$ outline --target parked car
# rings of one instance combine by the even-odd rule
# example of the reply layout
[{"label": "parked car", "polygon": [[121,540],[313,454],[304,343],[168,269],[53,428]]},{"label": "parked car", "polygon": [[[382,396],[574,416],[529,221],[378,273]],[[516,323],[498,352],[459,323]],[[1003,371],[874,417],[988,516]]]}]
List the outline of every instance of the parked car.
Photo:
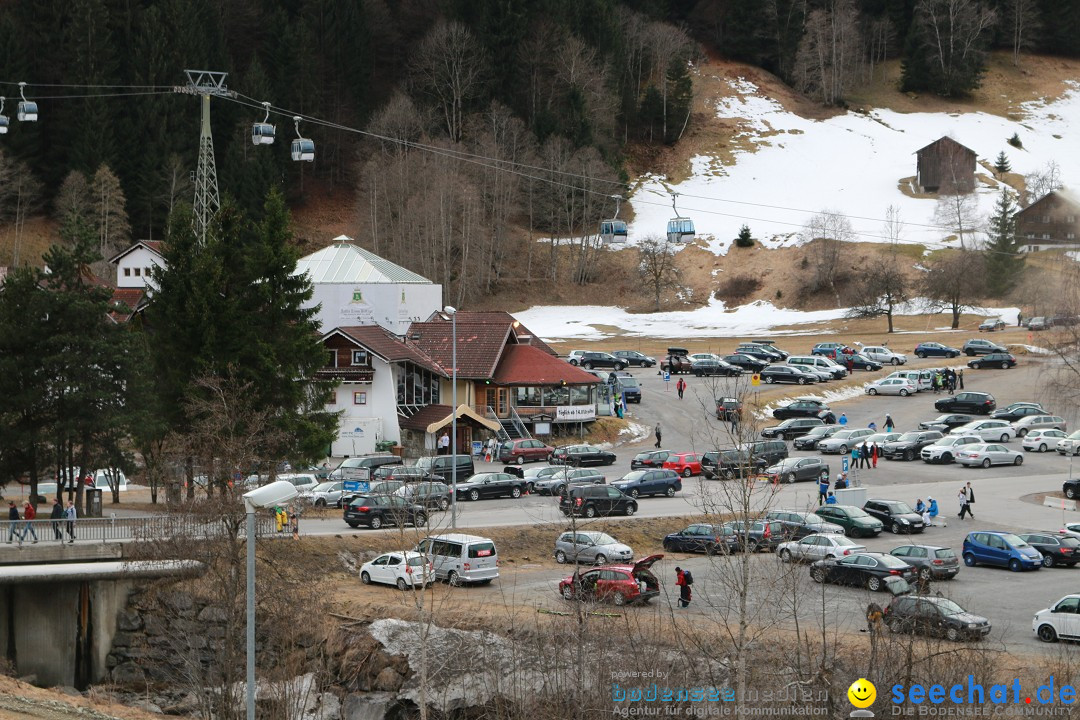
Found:
[{"label": "parked car", "polygon": [[914,633],[946,638],[951,641],[968,640],[977,640],[985,637],[991,632],[992,626],[987,618],[967,612],[955,602],[945,597],[931,596],[905,595],[893,598],[889,605],[883,610],[883,621],[893,633]]},{"label": "parked car", "polygon": [[895,371],[889,374],[885,379],[893,379],[897,378],[909,381],[913,385],[915,386],[917,391],[929,390],[932,389],[932,380],[933,374],[929,369],[917,370],[912,369]]},{"label": "parked car", "polygon": [[666,470],[671,470],[682,476],[687,478],[702,474],[701,458],[699,454],[690,452],[685,452],[681,453],[672,453],[664,463],[662,467]]},{"label": "parked car", "polygon": [[979,355],[986,355],[996,353],[1008,353],[1006,348],[991,341],[983,339],[973,338],[964,343],[961,349],[967,356],[972,357]]},{"label": "parked car", "polygon": [[734,352],[738,354],[744,354],[769,362],[781,362],[784,358],[783,354],[770,346],[747,342],[737,346]]},{"label": "parked car", "polygon": [[395,491],[394,493],[409,502],[419,504],[428,509],[436,509],[444,511],[449,508],[451,500],[451,488],[443,482],[421,481],[422,482],[409,483]]},{"label": "parked car", "polygon": [[790,368],[807,376],[812,382],[819,383],[827,382],[835,378],[831,372],[817,368],[798,365],[791,365]]},{"label": "parked car", "polygon": [[1002,444],[994,443],[987,444],[970,444],[958,449],[955,454],[956,462],[967,467],[978,466],[988,469],[991,465],[1010,464],[1020,466],[1023,462],[1024,457],[1022,453],[1011,450]]},{"label": "parked car", "polygon": [[760,371],[759,375],[761,381],[767,384],[780,383],[789,383],[803,385],[815,383],[813,377],[796,369],[795,367],[783,365],[771,365]]},{"label": "parked car", "polygon": [[854,354],[854,349],[842,343],[834,342],[825,342],[814,345],[811,351],[811,355],[822,355],[828,357],[834,357],[837,355]]},{"label": "parked car", "polygon": [[346,458],[332,471],[327,476],[327,480],[356,480],[365,481],[370,480],[373,471],[377,468],[384,465],[402,465],[402,460],[398,456],[387,454],[380,454],[376,455],[369,455]]},{"label": "parked car", "polygon": [[940,412],[968,413],[978,415],[989,415],[996,407],[996,401],[990,393],[968,391],[937,400],[934,405],[935,409]]},{"label": "parked car", "polygon": [[791,354],[777,347],[776,346],[776,341],[771,339],[759,339],[752,341],[754,344],[765,347],[780,355],[782,360],[786,360]]},{"label": "parked car", "polygon": [[702,359],[692,361],[690,371],[697,377],[712,376],[736,377],[743,373],[742,368],[730,364],[722,360],[716,359]]},{"label": "parked car", "polygon": [[560,534],[555,542],[554,557],[558,564],[585,562],[604,565],[610,561],[616,562],[632,560],[633,554],[631,547],[618,541],[607,533],[592,531],[568,531]]},{"label": "parked car", "polygon": [[928,545],[909,544],[896,547],[890,553],[917,569],[920,581],[953,579],[959,572],[960,566],[959,558],[951,548],[938,546]]},{"label": "parked car", "polygon": [[978,330],[981,332],[992,332],[1005,329],[1006,325],[999,317],[995,319],[987,319],[978,326]]},{"label": "parked car", "polygon": [[430,480],[437,476],[452,482],[456,476],[458,482],[466,480],[476,473],[475,464],[471,455],[465,454],[447,455],[425,456],[418,458],[414,466],[428,475]]},{"label": "parked car", "polygon": [[833,424],[826,425],[817,425],[813,427],[805,434],[794,438],[793,443],[793,447],[798,450],[811,450],[816,448],[818,443],[844,428],[844,426]]},{"label": "parked car", "polygon": [[1080,639],[1080,595],[1074,594],[1065,596],[1052,606],[1035,613],[1031,629],[1042,642],[1055,642],[1059,639]]},{"label": "parked car", "polygon": [[743,409],[743,405],[742,401],[736,398],[724,397],[716,398],[716,419],[723,421],[729,421],[734,417],[738,419],[742,419]]},{"label": "parked car", "polygon": [[834,433],[829,437],[818,442],[817,448],[819,452],[826,454],[837,453],[844,455],[848,454],[849,450],[860,445],[869,437],[874,434],[874,430],[867,428],[858,428],[856,429],[844,429]]},{"label": "parked car", "polygon": [[991,417],[998,419],[1004,419],[1010,422],[1014,422],[1023,417],[1033,415],[1048,414],[1041,404],[1028,401],[1015,402],[1003,408],[999,408],[991,413]]},{"label": "parked car", "polygon": [[590,518],[615,514],[633,515],[637,510],[637,501],[617,488],[605,485],[572,486],[561,496],[559,505],[560,510],[565,516],[578,515]]},{"label": "parked car", "polygon": [[1073,568],[1080,560],[1080,539],[1066,533],[1049,531],[1020,533],[1019,537],[1037,550],[1042,556],[1043,567],[1065,566]]},{"label": "parked car", "polygon": [[814,428],[824,424],[820,419],[807,417],[794,417],[786,419],[777,425],[763,428],[760,432],[761,437],[768,438],[773,438],[780,437],[787,440],[791,440],[807,433]]},{"label": "parked car", "polygon": [[895,441],[901,437],[903,433],[895,430],[890,432],[878,432],[864,439],[864,443],[868,445],[876,444],[879,448],[886,443]]},{"label": "parked car", "polygon": [[918,428],[928,430],[935,430],[947,433],[953,429],[967,424],[975,420],[975,416],[963,414],[948,413],[939,415],[939,416],[931,420],[920,422]]},{"label": "parked car", "polygon": [[785,406],[779,407],[773,411],[773,417],[779,420],[798,417],[819,418],[830,411],[829,406],[820,400],[804,398],[793,401]]},{"label": "parked car", "polygon": [[689,351],[684,348],[668,347],[667,354],[660,365],[660,370],[668,372],[671,374],[686,373],[690,372],[691,365],[692,361],[688,357]]},{"label": "parked car", "polygon": [[994,352],[986,355],[982,357],[971,360],[967,363],[969,367],[973,369],[988,368],[995,368],[1008,369],[1017,366],[1017,359],[1011,354],[1007,352],[1002,353]]},{"label": "parked car", "polygon": [[568,353],[566,360],[569,364],[577,366],[580,362],[580,357],[587,351],[581,350],[573,350]]},{"label": "parked car", "polygon": [[612,482],[611,486],[617,488],[631,497],[665,495],[672,498],[682,487],[682,481],[678,473],[670,469],[661,469],[657,470],[644,470],[632,471],[619,480]]},{"label": "parked car", "polygon": [[1017,436],[1022,438],[1034,430],[1050,430],[1050,429],[1062,431],[1063,435],[1067,428],[1067,422],[1061,416],[1045,415],[1029,415],[1013,422],[1012,425]]},{"label": "parked car", "polygon": [[828,522],[819,516],[811,512],[795,510],[769,510],[766,514],[765,519],[778,521],[784,524],[785,530],[784,534],[794,540],[800,539],[809,535],[821,534],[830,535],[844,535],[844,530],[842,526]]},{"label": "parked car", "polygon": [[555,449],[538,440],[532,439],[514,439],[499,443],[499,452],[497,458],[498,462],[522,464],[526,462],[536,462],[545,461]]},{"label": "parked car", "polygon": [[940,357],[955,358],[960,354],[960,350],[935,342],[924,342],[917,345],[914,351],[915,355],[920,358],[933,357]]},{"label": "parked car", "polygon": [[879,499],[869,499],[864,503],[863,510],[873,517],[881,521],[884,527],[894,534],[923,532],[925,528],[922,516],[914,511],[908,504],[902,501]]},{"label": "parked car", "polygon": [[328,506],[340,507],[344,493],[343,488],[343,482],[324,482],[317,485],[309,491],[300,493],[300,499],[316,507],[324,507]]},{"label": "parked car", "polygon": [[712,353],[694,353],[687,356],[692,362],[700,360],[719,360],[721,359],[719,355]]},{"label": "parked car", "polygon": [[792,356],[786,359],[787,365],[809,368],[826,372],[831,379],[841,379],[847,375],[847,370],[831,360],[825,357],[817,355],[811,355],[809,356]]},{"label": "parked car", "polygon": [[752,356],[739,353],[727,355],[722,358],[728,364],[742,368],[745,372],[758,373],[769,365],[768,362]]},{"label": "parked car", "polygon": [[612,465],[615,461],[615,454],[592,445],[570,445],[556,448],[552,451],[550,462],[554,464],[560,464],[576,466],[595,465]]},{"label": "parked car", "polygon": [[863,346],[860,352],[869,359],[883,364],[898,365],[906,364],[907,360],[906,355],[895,352],[884,346]]},{"label": "parked car", "polygon": [[710,555],[715,554],[729,554],[738,550],[739,542],[734,530],[728,526],[698,523],[693,524],[678,532],[669,534],[664,538],[663,547],[667,552],[703,552]]},{"label": "parked car", "polygon": [[1023,436],[1021,445],[1024,450],[1030,450],[1040,452],[1046,452],[1048,449],[1056,447],[1057,442],[1066,437],[1066,433],[1060,430],[1051,429],[1041,430],[1036,429],[1030,431]]},{"label": "parked car", "polygon": [[1047,318],[1042,316],[1031,318],[1027,323],[1028,329],[1034,331],[1040,331],[1048,329],[1051,325]]},{"label": "parked car", "polygon": [[823,505],[813,512],[828,521],[844,528],[845,534],[849,537],[872,537],[878,535],[884,527],[881,521],[873,517],[857,506],[835,505]]},{"label": "parked car", "polygon": [[1026,569],[1039,570],[1042,566],[1042,556],[1038,551],[1014,533],[993,531],[977,531],[968,533],[964,541],[962,554],[965,564],[971,568],[979,564],[1007,567],[1012,571],[1017,572]]},{"label": "parked car", "polygon": [[790,539],[788,534],[789,530],[779,521],[760,520],[752,522],[732,521],[724,524],[733,531],[737,541],[739,549],[751,553],[762,551],[774,551],[784,542]]},{"label": "parked car", "polygon": [[932,444],[922,448],[920,456],[923,461],[932,464],[948,464],[954,462],[956,452],[964,446],[972,444],[978,444],[983,442],[982,438],[971,435],[950,435],[940,439]]},{"label": "parked car", "polygon": [[427,511],[422,505],[411,503],[396,495],[378,495],[370,494],[353,497],[345,504],[343,516],[346,523],[353,528],[365,525],[373,529],[378,529],[385,525],[402,526],[407,523],[419,528],[427,524]]},{"label": "parked car", "polygon": [[661,468],[670,455],[670,451],[664,450],[653,450],[636,454],[631,461],[631,470]]},{"label": "parked car", "polygon": [[563,598],[569,601],[590,601],[611,602],[618,606],[637,603],[642,605],[660,594],[659,581],[650,569],[655,562],[663,558],[663,555],[651,555],[632,564],[610,565],[579,572],[562,580],[559,585],[559,591]]},{"label": "parked car", "polygon": [[642,399],[640,382],[632,375],[624,371],[612,372],[609,376],[608,383],[614,393],[621,393],[626,403],[635,403],[640,404]]},{"label": "parked car", "polygon": [[553,495],[562,496],[566,491],[568,487],[574,487],[584,485],[597,485],[607,483],[604,475],[595,469],[583,468],[560,468],[557,472],[537,480],[533,484],[534,491],[542,495]]},{"label": "parked car", "polygon": [[791,457],[765,469],[762,475],[774,482],[793,483],[799,481],[812,481],[816,482],[823,478],[827,480],[830,475],[828,466],[820,457]]},{"label": "parked car", "polygon": [[376,469],[372,475],[371,482],[394,480],[405,483],[413,482],[424,480],[443,482],[446,481],[440,476],[431,474],[423,468],[415,466],[391,465],[384,465]]},{"label": "parked car", "polygon": [[894,441],[886,443],[880,447],[881,455],[890,460],[903,460],[910,461],[920,456],[922,448],[932,444],[941,439],[944,435],[939,431],[925,430],[904,433]]},{"label": "parked car", "polygon": [[964,425],[959,426],[949,431],[949,435],[973,435],[979,437],[985,442],[995,441],[1001,443],[1006,443],[1014,437],[1015,430],[1011,424],[1005,420],[989,419],[974,420]]},{"label": "parked car", "polygon": [[742,479],[753,477],[759,474],[768,464],[764,457],[751,458],[750,450],[744,448],[719,451],[711,451],[702,455],[701,465],[703,477],[710,480],[719,477],[728,480],[737,478]]},{"label": "parked car", "polygon": [[1075,499],[1080,497],[1080,478],[1069,478],[1063,482],[1063,492],[1066,497],[1070,499]]},{"label": "parked car", "polygon": [[772,465],[782,461],[789,456],[787,446],[783,440],[761,440],[745,444],[740,449],[744,449],[749,451],[752,458],[755,462],[763,462],[767,465]]},{"label": "parked car", "polygon": [[393,585],[404,591],[418,586],[423,587],[434,581],[435,577],[431,561],[420,553],[410,551],[406,552],[392,552],[381,555],[361,566],[359,576],[364,585],[375,583]]},{"label": "parked car", "polygon": [[606,352],[588,351],[584,351],[577,357],[578,365],[587,370],[591,370],[595,368],[606,368],[616,370],[624,370],[627,364],[622,360]]},{"label": "parked car", "polygon": [[914,395],[918,390],[916,385],[906,378],[897,378],[887,377],[868,383],[865,389],[865,393],[869,395],[897,395],[905,397],[910,395]]},{"label": "parked car", "polygon": [[1075,456],[1080,455],[1080,431],[1075,431],[1058,441],[1055,448],[1060,455],[1071,455]]},{"label": "parked car", "polygon": [[637,367],[650,368],[656,365],[656,359],[650,356],[647,356],[637,351],[627,350],[617,350],[612,353],[613,356],[618,358],[624,362],[627,367]]},{"label": "parked car", "polygon": [[780,558],[783,562],[814,561],[828,558],[832,559],[866,551],[866,547],[853,541],[842,535],[813,534],[796,541],[789,541],[781,544],[777,551]]},{"label": "parked car", "polygon": [[525,480],[508,473],[491,472],[476,474],[466,481],[457,483],[456,490],[458,499],[476,500],[504,497],[518,498],[526,492],[527,484]]},{"label": "parked car", "polygon": [[824,559],[814,562],[810,569],[810,576],[816,582],[864,586],[875,593],[885,588],[885,578],[898,577],[913,583],[917,577],[916,570],[902,560],[891,555],[874,552],[865,552],[834,559]]}]

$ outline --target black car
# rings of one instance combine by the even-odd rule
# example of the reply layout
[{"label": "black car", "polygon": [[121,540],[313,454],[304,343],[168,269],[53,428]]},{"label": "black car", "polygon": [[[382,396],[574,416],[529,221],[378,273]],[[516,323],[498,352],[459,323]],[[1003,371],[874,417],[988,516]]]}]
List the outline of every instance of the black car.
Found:
[{"label": "black car", "polygon": [[724,397],[716,399],[716,419],[723,421],[730,421],[733,417],[741,419],[742,415],[743,405],[741,401],[736,398]]},{"label": "black car", "polygon": [[944,637],[952,641],[982,638],[990,633],[991,626],[988,620],[984,617],[968,613],[953,601],[943,597],[932,596],[905,595],[894,598],[883,612],[883,621],[893,633],[916,633]]},{"label": "black car", "polygon": [[606,485],[586,485],[588,486],[571,487],[560,499],[559,506],[562,513],[567,516],[575,515],[590,518],[615,514],[633,515],[637,510],[637,501],[616,488]]},{"label": "black car", "polygon": [[924,430],[905,433],[895,441],[886,443],[881,446],[881,455],[887,459],[911,461],[920,456],[922,448],[932,444],[944,436],[942,432],[934,430]]},{"label": "black car", "polygon": [[844,427],[836,424],[829,424],[825,425],[819,425],[811,428],[807,434],[796,437],[793,441],[793,447],[798,450],[809,450],[816,449],[819,442],[833,435]]},{"label": "black car", "polygon": [[794,483],[800,481],[812,481],[816,482],[823,478],[827,480],[830,475],[828,466],[820,457],[790,457],[764,470],[763,474],[774,482]]},{"label": "black car", "polygon": [[749,523],[741,521],[732,521],[724,524],[734,532],[739,549],[752,553],[762,550],[769,551],[775,551],[780,544],[791,539],[789,534],[790,530],[780,521],[764,520],[760,520]]},{"label": "black car", "polygon": [[852,370],[878,371],[882,369],[883,365],[860,354],[856,354],[846,355],[838,362],[847,367],[847,363],[851,363]]},{"label": "black car", "polygon": [[345,506],[343,515],[346,523],[353,528],[365,525],[377,530],[385,525],[398,525],[411,524],[417,527],[427,524],[427,511],[422,505],[409,502],[397,495],[376,495],[368,494],[351,498]]},{"label": "black car", "polygon": [[587,370],[595,368],[609,368],[617,371],[625,369],[626,362],[606,352],[584,351],[577,358],[577,364]]},{"label": "black car", "polygon": [[783,354],[768,346],[749,343],[744,343],[735,348],[735,353],[746,355],[768,362],[778,362],[784,359]]},{"label": "black car", "polygon": [[667,535],[663,541],[663,547],[666,552],[703,552],[707,554],[729,554],[739,549],[739,540],[732,528],[727,526],[707,524],[693,524],[678,532]]},{"label": "black car", "polygon": [[907,503],[899,501],[876,499],[870,499],[863,505],[863,510],[873,517],[881,521],[885,527],[895,534],[903,532],[911,533],[922,532],[925,528],[922,516],[915,512]]},{"label": "black car", "polygon": [[465,482],[458,482],[456,487],[457,497],[461,499],[478,500],[484,498],[510,497],[518,498],[525,493],[527,486],[526,480],[507,473],[492,472],[475,474]]},{"label": "black car", "polygon": [[532,489],[540,495],[563,495],[567,487],[573,487],[583,485],[606,484],[606,477],[596,469],[564,467],[552,474],[532,481]]},{"label": "black car", "polygon": [[980,392],[961,392],[954,396],[943,398],[936,401],[934,406],[936,411],[945,413],[954,412],[982,415],[990,414],[996,407],[996,402],[992,394]]},{"label": "black car", "polygon": [[1049,414],[1040,404],[1029,402],[1015,402],[1006,407],[998,409],[991,413],[991,418],[1005,420],[1011,423],[1030,415],[1040,415]]},{"label": "black car", "polygon": [[650,368],[655,366],[656,362],[655,358],[645,355],[637,351],[621,350],[617,350],[611,354],[626,363],[627,367],[636,366],[646,368]]},{"label": "black car", "polygon": [[934,419],[919,423],[919,428],[925,430],[937,430],[946,433],[950,430],[975,420],[975,416],[961,414],[947,413],[940,415]]},{"label": "black car", "polygon": [[670,451],[662,450],[655,450],[638,453],[631,461],[631,469],[634,470],[660,468],[670,455]]},{"label": "black car", "polygon": [[959,573],[960,567],[960,561],[956,554],[951,548],[937,546],[909,544],[894,548],[890,553],[917,569],[921,581],[951,579]]},{"label": "black car", "polygon": [[781,349],[776,347],[775,342],[776,341],[763,339],[761,340],[748,341],[743,345],[750,345],[750,344],[763,347],[771,351],[780,355],[782,360],[786,360],[790,357],[790,353]]},{"label": "black car", "polygon": [[823,401],[810,399],[799,399],[785,406],[778,408],[773,411],[773,417],[779,420],[798,417],[815,418],[821,418],[823,414],[829,413],[830,409]]},{"label": "black car", "polygon": [[771,510],[766,513],[766,519],[778,521],[785,525],[785,534],[793,540],[799,540],[809,535],[816,534],[828,534],[843,535],[845,530],[842,526],[832,523],[813,513],[794,510]]},{"label": "black car", "polygon": [[1080,478],[1070,478],[1063,483],[1063,492],[1066,498],[1075,499],[1080,497]]},{"label": "black car", "polygon": [[559,447],[554,450],[551,457],[551,464],[563,464],[576,466],[595,465],[612,465],[615,461],[615,454],[591,445],[572,445]]},{"label": "black car", "polygon": [[838,559],[825,559],[814,562],[810,567],[810,577],[817,582],[864,586],[875,592],[885,588],[885,578],[898,577],[913,583],[918,576],[915,568],[889,554],[865,552],[846,556]]},{"label": "black car", "polygon": [[973,369],[988,368],[996,368],[1007,369],[1015,367],[1017,363],[1016,357],[1007,352],[995,352],[985,355],[980,358],[973,359],[968,362],[968,366]]},{"label": "black car", "polygon": [[961,349],[967,356],[972,357],[978,355],[985,355],[993,353],[1007,353],[1006,348],[991,341],[983,339],[972,339],[965,342]]},{"label": "black car", "polygon": [[1080,560],[1080,539],[1068,533],[1041,531],[1031,533],[1019,534],[1019,537],[1039,551],[1043,556],[1042,563],[1044,567],[1053,567],[1059,565],[1074,567]]},{"label": "black car", "polygon": [[787,441],[806,434],[811,430],[824,424],[821,420],[815,417],[811,418],[807,417],[787,418],[776,426],[767,427],[761,430],[760,435],[766,438],[772,438],[781,437]]},{"label": "black car", "polygon": [[676,492],[682,490],[682,478],[673,470],[663,469],[632,471],[618,480],[612,482],[611,486],[617,488],[632,497],[665,495],[673,498]]},{"label": "black car", "polygon": [[729,364],[739,367],[748,372],[757,373],[767,367],[769,363],[761,359],[740,353],[723,356],[723,360]]},{"label": "black car", "polygon": [[702,475],[707,479],[714,479],[718,477],[728,480],[737,478],[742,479],[752,477],[760,473],[768,464],[765,458],[758,457],[751,460],[751,452],[747,449],[733,449],[721,451],[711,451],[704,454],[701,459]]},{"label": "black car", "polygon": [[803,385],[814,383],[817,380],[812,376],[799,370],[792,366],[782,365],[770,365],[759,373],[761,381],[767,384],[780,383],[789,383]]},{"label": "black car", "polygon": [[775,464],[785,459],[789,456],[787,446],[783,440],[759,440],[748,444],[743,447],[751,452],[751,457],[756,461],[762,461],[769,465]]},{"label": "black car", "polygon": [[691,366],[691,371],[694,375],[699,377],[708,376],[740,376],[743,372],[742,368],[720,361],[713,359],[700,359],[692,361]]}]

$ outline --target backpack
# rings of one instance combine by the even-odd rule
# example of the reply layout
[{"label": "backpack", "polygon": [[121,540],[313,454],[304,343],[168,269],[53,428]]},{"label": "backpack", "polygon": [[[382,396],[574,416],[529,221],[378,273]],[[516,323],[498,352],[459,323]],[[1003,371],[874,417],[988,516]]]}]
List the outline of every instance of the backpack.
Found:
[{"label": "backpack", "polygon": [[690,586],[693,584],[693,576],[689,570],[684,570],[683,572],[685,585]]}]

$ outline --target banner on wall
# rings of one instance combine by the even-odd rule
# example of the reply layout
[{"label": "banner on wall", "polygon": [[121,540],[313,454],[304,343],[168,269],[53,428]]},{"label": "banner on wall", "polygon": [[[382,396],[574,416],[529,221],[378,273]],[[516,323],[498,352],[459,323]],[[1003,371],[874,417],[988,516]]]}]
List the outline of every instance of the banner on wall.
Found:
[{"label": "banner on wall", "polygon": [[596,419],[596,410],[594,405],[583,405],[579,406],[557,406],[556,413],[556,421],[587,421]]}]

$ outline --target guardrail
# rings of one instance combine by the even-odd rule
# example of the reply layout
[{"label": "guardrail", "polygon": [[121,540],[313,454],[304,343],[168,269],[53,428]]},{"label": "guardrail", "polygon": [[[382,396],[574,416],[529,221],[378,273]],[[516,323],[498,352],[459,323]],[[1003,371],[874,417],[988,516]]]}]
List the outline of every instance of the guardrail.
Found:
[{"label": "guardrail", "polygon": [[[43,519],[10,521],[0,521],[0,547],[5,543],[31,543],[36,541],[40,543],[99,542],[149,541],[176,538],[192,538],[197,539],[223,536],[230,532],[227,524],[220,520],[181,515],[147,515],[118,517],[77,519],[71,526],[64,520]],[[258,537],[277,536],[276,518],[268,515],[257,515],[256,520],[256,533]],[[245,522],[242,518],[235,535],[242,538],[246,531]]]}]

